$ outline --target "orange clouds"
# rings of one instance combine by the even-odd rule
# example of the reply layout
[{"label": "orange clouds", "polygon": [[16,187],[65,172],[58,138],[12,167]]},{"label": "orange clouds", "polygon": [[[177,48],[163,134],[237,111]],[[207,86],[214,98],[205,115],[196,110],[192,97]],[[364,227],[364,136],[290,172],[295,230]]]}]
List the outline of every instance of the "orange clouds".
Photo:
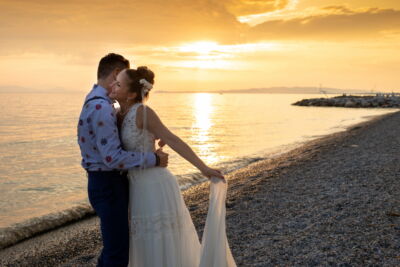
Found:
[{"label": "orange clouds", "polygon": [[385,37],[388,33],[392,34],[396,33],[400,35],[400,10],[371,8],[371,9],[360,11],[351,10],[345,7],[340,6],[326,7],[321,15],[315,15],[285,20],[275,20],[266,22],[251,28],[248,37],[252,40],[321,40],[338,41],[350,41],[363,39],[380,38]]},{"label": "orange clouds", "polygon": [[285,8],[291,0],[226,0],[222,2],[226,9],[236,16],[241,16],[269,12]]},{"label": "orange clouds", "polygon": [[78,49],[90,49],[112,45],[136,45],[141,44],[162,45],[201,40],[212,40],[222,43],[236,43],[251,42],[255,40],[267,40],[308,39],[319,40],[323,39],[338,40],[361,38],[370,38],[386,32],[400,31],[400,11],[387,9],[352,10],[344,6],[337,5],[324,8],[311,15],[301,15],[288,19],[283,17],[251,27],[238,21],[237,16],[280,10],[298,1],[280,0],[175,0],[164,1],[160,0],[134,1],[117,0],[112,2],[90,0],[82,2],[77,0],[65,1],[36,0],[0,1],[0,9],[3,13],[0,17],[0,35],[1,39],[0,50],[9,53],[13,51],[56,51],[64,53]]},{"label": "orange clouds", "polygon": [[182,39],[192,40],[200,38],[216,38],[222,40],[238,38],[238,31],[243,26],[236,19],[234,15],[228,12],[220,2],[197,0],[188,1],[182,0],[173,0],[165,1],[161,0],[131,1],[116,0],[112,2],[108,1],[47,1],[0,1],[0,7],[2,14],[0,18],[0,35],[4,38],[11,39],[48,40],[52,41],[61,39],[65,42],[78,41],[99,41],[107,39],[108,42],[162,43]]},{"label": "orange clouds", "polygon": [[0,0],[0,9],[3,13],[0,17],[0,38],[6,42],[0,45],[0,49],[4,48],[25,50],[48,51],[60,49],[66,51],[68,46],[79,47],[98,46],[102,44],[128,44],[161,44],[208,39],[228,43],[241,42],[241,38],[248,26],[239,22],[236,16],[241,15],[271,11],[285,7],[288,1],[284,0],[189,0],[164,0],[131,1],[117,0],[113,1],[95,0],[80,1],[76,0],[68,1],[37,0],[5,1]]},{"label": "orange clouds", "polygon": [[[8,1],[0,0],[0,70],[3,76],[1,83],[29,86],[34,82],[39,86],[57,85],[66,77],[75,77],[64,81],[68,87],[83,88],[92,81],[92,75],[99,58],[109,51],[121,53],[133,60],[133,64],[149,64],[159,70],[160,84],[165,80],[164,87],[173,90],[180,79],[186,82],[180,88],[192,85],[190,80],[199,75],[197,82],[207,88],[218,84],[233,88],[273,84],[282,85],[290,72],[293,84],[306,86],[309,81],[315,82],[315,72],[323,83],[343,81],[336,86],[345,86],[353,80],[357,72],[358,81],[352,87],[368,87],[370,82],[363,77],[384,81],[389,85],[397,84],[397,73],[392,73],[388,70],[397,70],[399,59],[396,53],[400,35],[400,7],[383,0],[385,5],[377,0],[351,0],[351,6],[345,6],[341,0],[182,0],[148,0],[144,1],[130,0],[74,0],[64,1],[42,0],[22,0]],[[180,49],[182,44],[198,41],[211,41],[219,44],[206,55]],[[239,17],[258,14],[261,24],[254,26],[239,22]],[[342,67],[349,61],[353,62],[351,69]],[[386,8],[362,8],[365,6],[382,6]],[[325,69],[320,68],[325,64]]]}]

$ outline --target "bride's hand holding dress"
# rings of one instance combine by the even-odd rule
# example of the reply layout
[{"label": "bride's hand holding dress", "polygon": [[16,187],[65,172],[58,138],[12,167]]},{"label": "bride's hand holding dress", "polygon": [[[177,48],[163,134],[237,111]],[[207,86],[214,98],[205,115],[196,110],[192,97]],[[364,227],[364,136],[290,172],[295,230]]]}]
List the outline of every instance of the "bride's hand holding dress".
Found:
[{"label": "bride's hand holding dress", "polygon": [[[168,145],[176,152],[200,170],[202,174],[208,178],[215,177],[219,178],[224,179],[223,174],[219,170],[211,168],[204,163],[193,151],[190,147],[177,136],[170,131],[162,122],[156,113],[150,107],[146,106],[147,124],[147,129],[156,136],[161,139],[162,144]],[[144,107],[140,106],[137,110],[136,122],[139,129],[142,129],[144,124],[143,121],[143,117]]]}]

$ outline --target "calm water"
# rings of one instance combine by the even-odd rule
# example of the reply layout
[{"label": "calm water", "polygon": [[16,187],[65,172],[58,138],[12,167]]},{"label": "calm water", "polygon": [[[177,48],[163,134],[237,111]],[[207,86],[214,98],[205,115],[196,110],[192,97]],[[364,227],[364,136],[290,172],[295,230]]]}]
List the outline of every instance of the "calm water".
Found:
[{"label": "calm water", "polygon": [[[200,157],[209,164],[229,170],[243,166],[254,160],[267,157],[285,151],[313,138],[330,133],[343,130],[348,126],[391,111],[379,109],[358,109],[303,107],[296,107],[289,104],[303,98],[318,97],[314,95],[214,94],[153,94],[148,103],[156,111],[167,126],[190,145]],[[0,94],[0,103],[3,108],[0,117],[0,227],[5,227],[32,218],[63,210],[86,201],[86,176],[80,165],[80,153],[76,141],[76,125],[82,102],[85,94]],[[182,188],[196,181],[195,169],[167,148],[166,151],[170,153],[170,169],[179,177]]]}]

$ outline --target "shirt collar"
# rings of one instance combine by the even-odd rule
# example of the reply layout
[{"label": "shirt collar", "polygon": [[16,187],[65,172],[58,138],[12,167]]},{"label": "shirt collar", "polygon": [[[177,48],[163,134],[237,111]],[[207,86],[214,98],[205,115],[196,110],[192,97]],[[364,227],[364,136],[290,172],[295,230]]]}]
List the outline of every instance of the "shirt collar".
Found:
[{"label": "shirt collar", "polygon": [[109,96],[108,95],[108,90],[103,87],[99,85],[95,84],[94,84],[92,89],[88,95],[87,95],[86,99],[92,98],[95,97],[101,97],[106,99],[111,103],[113,102]]}]

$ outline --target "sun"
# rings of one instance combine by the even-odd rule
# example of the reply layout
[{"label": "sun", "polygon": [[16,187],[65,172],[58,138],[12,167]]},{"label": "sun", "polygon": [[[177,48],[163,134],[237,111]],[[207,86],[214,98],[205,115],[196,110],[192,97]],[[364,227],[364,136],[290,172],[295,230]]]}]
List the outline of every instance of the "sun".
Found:
[{"label": "sun", "polygon": [[284,49],[280,44],[276,43],[268,42],[237,44],[219,44],[218,42],[207,40],[203,40],[190,43],[184,43],[166,50],[177,56],[177,60],[169,64],[172,66],[182,68],[186,68],[200,70],[209,70],[213,69],[224,70],[237,70],[242,68],[246,65],[246,61],[240,61],[239,59],[247,55],[253,55],[254,53],[264,51],[271,52]]},{"label": "sun", "polygon": [[209,41],[200,41],[196,42],[182,45],[179,50],[182,52],[188,52],[197,53],[203,55],[208,55],[212,53],[213,52],[217,52],[219,49],[220,48],[218,43],[217,42]]},{"label": "sun", "polygon": [[216,42],[212,41],[198,41],[191,43],[183,44],[178,47],[178,51],[182,53],[187,53],[186,60],[180,62],[177,64],[181,67],[200,69],[224,69],[230,66],[229,62],[226,59],[227,54],[224,50],[224,46],[221,45]]}]

